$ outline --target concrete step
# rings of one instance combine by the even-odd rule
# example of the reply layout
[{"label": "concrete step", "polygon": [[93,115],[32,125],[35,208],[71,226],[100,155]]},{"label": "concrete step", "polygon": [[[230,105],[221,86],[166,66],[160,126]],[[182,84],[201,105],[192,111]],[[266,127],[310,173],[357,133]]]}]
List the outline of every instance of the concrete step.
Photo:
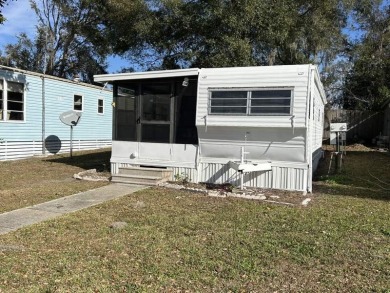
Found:
[{"label": "concrete step", "polygon": [[120,167],[119,170],[118,174],[123,175],[147,176],[166,178],[170,178],[173,171],[169,170],[160,168],[156,168],[136,167]]},{"label": "concrete step", "polygon": [[146,185],[150,186],[154,186],[159,184],[160,183],[168,180],[168,178],[164,178],[157,176],[134,175],[121,174],[116,174],[112,176],[111,182],[117,183],[128,184]]}]

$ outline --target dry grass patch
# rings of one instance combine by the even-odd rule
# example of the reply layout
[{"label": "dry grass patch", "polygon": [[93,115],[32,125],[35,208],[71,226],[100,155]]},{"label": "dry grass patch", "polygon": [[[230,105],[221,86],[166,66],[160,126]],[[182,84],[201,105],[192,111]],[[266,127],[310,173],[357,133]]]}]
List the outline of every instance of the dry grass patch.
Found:
[{"label": "dry grass patch", "polygon": [[76,152],[71,160],[67,154],[52,156],[45,158],[34,158],[22,160],[0,162],[0,176],[1,180],[0,189],[0,213],[24,207],[80,192],[108,184],[103,182],[95,182],[79,181],[72,178],[73,174],[88,169],[95,168],[105,172],[101,173],[109,177],[109,168],[110,149],[103,149],[105,150]]}]

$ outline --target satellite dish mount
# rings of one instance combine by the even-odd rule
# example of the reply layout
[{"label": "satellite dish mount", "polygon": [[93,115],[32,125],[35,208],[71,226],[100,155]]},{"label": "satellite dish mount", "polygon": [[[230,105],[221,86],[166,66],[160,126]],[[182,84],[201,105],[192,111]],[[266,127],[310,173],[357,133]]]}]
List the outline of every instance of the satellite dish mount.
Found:
[{"label": "satellite dish mount", "polygon": [[81,117],[82,113],[71,110],[63,113],[59,116],[60,121],[66,125],[70,126],[70,156],[72,159],[73,143],[73,126],[77,126],[78,123]]}]

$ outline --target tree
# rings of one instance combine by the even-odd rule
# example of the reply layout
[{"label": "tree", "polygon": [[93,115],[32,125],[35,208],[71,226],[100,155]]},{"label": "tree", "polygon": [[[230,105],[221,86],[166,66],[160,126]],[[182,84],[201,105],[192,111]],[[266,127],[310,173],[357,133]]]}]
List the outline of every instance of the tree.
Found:
[{"label": "tree", "polygon": [[105,14],[106,32],[115,53],[127,56],[133,61],[146,67],[166,68],[189,67],[193,66],[204,67],[239,66],[283,64],[314,63],[325,66],[334,60],[344,44],[344,37],[342,30],[347,21],[348,12],[352,7],[352,0],[331,0],[327,1],[315,0],[282,1],[266,0],[239,1],[215,0],[174,0],[146,1],[136,0],[131,2],[120,0],[108,0]]},{"label": "tree", "polygon": [[358,8],[355,16],[358,20],[359,28],[363,33],[362,39],[357,43],[354,46],[350,59],[353,63],[352,70],[347,74],[343,95],[344,101],[344,108],[357,109],[380,110],[386,103],[390,102],[390,6],[383,7],[380,2],[371,2],[369,7],[367,4]]},{"label": "tree", "polygon": [[[6,5],[7,0],[0,0],[0,24],[2,24],[5,20],[5,19],[2,13],[2,8],[3,10],[5,3]],[[10,0],[13,1],[15,0]]]},{"label": "tree", "polygon": [[[15,66],[29,70],[43,72],[47,74],[70,79],[77,77],[86,82],[93,82],[93,74],[104,73],[106,67],[105,58],[108,52],[102,44],[104,42],[99,35],[100,21],[96,12],[99,2],[90,0],[42,0],[39,6],[37,1],[31,0],[31,5],[38,17],[38,24],[36,34],[34,40],[30,40],[24,33],[20,35],[16,44],[7,45],[5,50],[6,58],[9,62],[11,66]],[[100,44],[98,51],[92,44],[91,40]]]}]

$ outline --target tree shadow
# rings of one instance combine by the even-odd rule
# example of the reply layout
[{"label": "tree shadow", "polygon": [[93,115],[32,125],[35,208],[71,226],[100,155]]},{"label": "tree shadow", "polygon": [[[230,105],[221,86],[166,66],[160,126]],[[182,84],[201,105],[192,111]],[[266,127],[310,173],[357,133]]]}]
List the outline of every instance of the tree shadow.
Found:
[{"label": "tree shadow", "polygon": [[314,177],[313,188],[313,192],[316,193],[364,198],[369,198],[379,200],[390,201],[390,154],[376,151],[349,151],[343,158],[342,169],[337,173],[334,172],[334,161],[329,169],[330,164],[331,152],[326,151],[325,157],[321,162]]},{"label": "tree shadow", "polygon": [[95,169],[99,172],[110,172],[110,164],[111,150],[100,150],[92,152],[90,151],[85,151],[77,152],[73,153],[72,159],[69,154],[65,154],[57,155],[46,160],[49,162],[65,164],[78,167],[86,170],[91,169]]}]

